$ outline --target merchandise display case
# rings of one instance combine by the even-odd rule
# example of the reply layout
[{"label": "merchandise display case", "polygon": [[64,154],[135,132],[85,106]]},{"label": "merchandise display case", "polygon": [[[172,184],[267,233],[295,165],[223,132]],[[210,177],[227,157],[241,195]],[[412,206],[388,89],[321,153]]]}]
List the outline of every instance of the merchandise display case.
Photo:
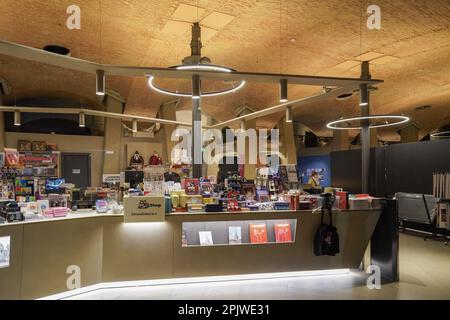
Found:
[{"label": "merchandise display case", "polygon": [[19,152],[19,161],[23,167],[23,176],[28,176],[58,177],[60,174],[59,169],[60,153],[56,151],[31,151],[27,152]]},{"label": "merchandise display case", "polygon": [[183,247],[204,246],[235,245],[255,245],[281,243],[295,243],[297,219],[266,219],[264,220],[250,220],[226,221],[182,222],[182,228],[183,232],[181,241]]}]

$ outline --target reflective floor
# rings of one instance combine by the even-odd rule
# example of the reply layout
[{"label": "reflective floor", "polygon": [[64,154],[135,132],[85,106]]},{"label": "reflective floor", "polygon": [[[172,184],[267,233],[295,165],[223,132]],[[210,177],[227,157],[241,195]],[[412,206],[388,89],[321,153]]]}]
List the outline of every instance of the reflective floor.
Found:
[{"label": "reflective floor", "polygon": [[400,234],[400,282],[381,285],[381,289],[368,289],[366,284],[368,275],[359,271],[352,271],[348,274],[328,276],[281,278],[281,279],[236,281],[209,283],[169,285],[123,288],[103,289],[71,297],[70,299],[159,299],[163,300],[176,299],[450,299],[450,246],[445,246],[442,242],[424,241],[422,237],[406,234]]}]

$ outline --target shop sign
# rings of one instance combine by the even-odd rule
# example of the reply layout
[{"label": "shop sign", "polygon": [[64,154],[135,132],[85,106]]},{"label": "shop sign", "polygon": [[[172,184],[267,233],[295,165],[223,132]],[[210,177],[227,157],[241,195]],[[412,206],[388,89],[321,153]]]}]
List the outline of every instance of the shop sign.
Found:
[{"label": "shop sign", "polygon": [[162,196],[138,196],[134,197],[124,197],[124,222],[159,222],[165,220],[165,198]]},{"label": "shop sign", "polygon": [[103,174],[103,182],[106,183],[119,184],[121,181],[121,174]]}]

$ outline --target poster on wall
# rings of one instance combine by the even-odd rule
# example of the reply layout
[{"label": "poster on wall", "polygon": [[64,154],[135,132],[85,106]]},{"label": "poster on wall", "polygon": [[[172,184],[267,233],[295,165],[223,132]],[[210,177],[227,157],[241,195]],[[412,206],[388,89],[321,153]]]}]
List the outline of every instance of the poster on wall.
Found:
[{"label": "poster on wall", "polygon": [[302,174],[302,181],[306,184],[314,171],[318,173],[318,178],[320,185],[325,185],[325,181],[326,169],[324,168],[307,168]]},{"label": "poster on wall", "polygon": [[5,236],[7,237],[0,237],[0,268],[5,268],[9,267],[10,263],[10,236]]}]

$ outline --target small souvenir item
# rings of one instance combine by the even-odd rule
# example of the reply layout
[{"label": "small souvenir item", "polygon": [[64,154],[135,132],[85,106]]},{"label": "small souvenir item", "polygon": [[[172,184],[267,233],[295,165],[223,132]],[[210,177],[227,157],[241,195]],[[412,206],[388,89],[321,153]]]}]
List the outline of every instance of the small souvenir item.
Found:
[{"label": "small souvenir item", "polygon": [[238,203],[236,199],[228,199],[227,206],[227,210],[230,211],[240,211],[240,207],[239,209]]},{"label": "small souvenir item", "polygon": [[47,151],[47,145],[45,141],[32,141],[31,143],[32,147],[32,151]]},{"label": "small souvenir item", "polygon": [[31,141],[27,140],[18,140],[17,144],[17,148],[19,152],[32,151],[32,145]]},{"label": "small souvenir item", "polygon": [[144,159],[137,150],[134,154],[131,158],[130,161],[130,166],[139,170],[142,170],[143,168],[144,163]]},{"label": "small souvenir item", "polygon": [[185,179],[184,181],[185,193],[188,195],[195,195],[199,193],[199,180],[197,179]]},{"label": "small souvenir item", "polygon": [[161,158],[158,153],[154,152],[154,154],[150,157],[149,161],[149,165],[162,165],[163,163]]},{"label": "small souvenir item", "polygon": [[11,167],[15,167],[19,166],[19,154],[17,150],[18,149],[15,149],[5,148],[5,162],[6,166]]},{"label": "small souvenir item", "polygon": [[96,201],[95,205],[97,213],[107,213],[107,212],[109,208],[108,203],[107,201],[103,199],[100,199]]}]

